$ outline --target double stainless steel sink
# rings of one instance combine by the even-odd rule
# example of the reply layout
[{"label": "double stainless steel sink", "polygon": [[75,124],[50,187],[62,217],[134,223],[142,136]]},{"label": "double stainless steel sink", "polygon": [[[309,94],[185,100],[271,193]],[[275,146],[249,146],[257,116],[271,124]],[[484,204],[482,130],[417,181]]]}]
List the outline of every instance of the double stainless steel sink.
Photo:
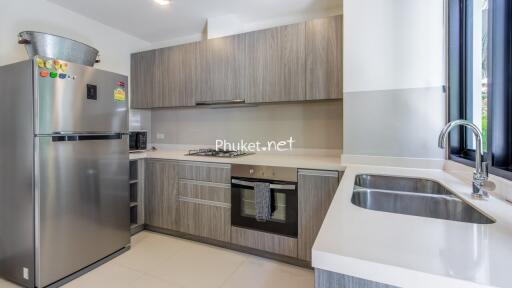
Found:
[{"label": "double stainless steel sink", "polygon": [[356,176],[351,201],[353,204],[366,209],[401,214],[464,222],[478,224],[491,224],[496,222],[480,212],[460,198],[448,189],[439,183],[431,180],[414,178],[362,174]]}]

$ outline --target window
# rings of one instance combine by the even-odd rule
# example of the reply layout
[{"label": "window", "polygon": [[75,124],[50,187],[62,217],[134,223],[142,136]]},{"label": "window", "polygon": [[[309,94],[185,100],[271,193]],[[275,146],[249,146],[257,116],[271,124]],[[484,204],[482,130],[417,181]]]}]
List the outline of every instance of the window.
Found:
[{"label": "window", "polygon": [[[448,0],[449,18],[448,34],[449,38],[448,55],[449,59],[448,68],[449,115],[450,121],[458,119],[465,119],[474,123],[482,130],[484,159],[490,163],[492,173],[512,179],[512,69],[511,65],[512,55],[512,2],[505,0]],[[450,159],[472,166],[475,159],[475,140],[470,130],[465,128],[461,128],[450,135]]]}]

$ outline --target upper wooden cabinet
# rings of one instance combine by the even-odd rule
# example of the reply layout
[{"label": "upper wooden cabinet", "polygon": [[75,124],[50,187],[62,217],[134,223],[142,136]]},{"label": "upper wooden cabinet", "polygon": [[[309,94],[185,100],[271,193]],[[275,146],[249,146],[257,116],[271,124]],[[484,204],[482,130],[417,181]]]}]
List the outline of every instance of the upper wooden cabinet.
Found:
[{"label": "upper wooden cabinet", "polygon": [[135,108],[150,108],[154,107],[153,102],[156,92],[155,70],[156,58],[156,50],[151,50],[138,53],[132,54],[131,59],[131,84],[130,107]]},{"label": "upper wooden cabinet", "polygon": [[333,99],[342,98],[342,15],[333,17],[317,19],[306,22],[306,100],[312,100]]},{"label": "upper wooden cabinet", "polygon": [[247,70],[247,97],[246,102],[267,102],[300,101],[306,99],[305,92],[305,23],[290,25],[259,31],[247,33],[247,53],[248,57]]},{"label": "upper wooden cabinet", "polygon": [[195,94],[195,103],[211,103],[238,100],[245,100],[247,76],[246,75],[246,61],[247,57],[246,42],[246,34],[242,34],[233,36],[213,39],[201,42],[198,57],[197,76],[198,83],[195,83],[199,89]]},{"label": "upper wooden cabinet", "polygon": [[131,65],[131,108],[183,107],[206,103],[219,103],[240,100],[250,103],[277,102],[334,99],[342,98],[342,16],[335,16],[306,22],[237,35],[132,54]]},{"label": "upper wooden cabinet", "polygon": [[156,50],[156,64],[155,68],[156,90],[156,95],[154,100],[153,107],[178,107],[195,106],[194,96],[197,80],[196,62],[198,61],[199,43],[192,43],[183,45],[164,48]]}]

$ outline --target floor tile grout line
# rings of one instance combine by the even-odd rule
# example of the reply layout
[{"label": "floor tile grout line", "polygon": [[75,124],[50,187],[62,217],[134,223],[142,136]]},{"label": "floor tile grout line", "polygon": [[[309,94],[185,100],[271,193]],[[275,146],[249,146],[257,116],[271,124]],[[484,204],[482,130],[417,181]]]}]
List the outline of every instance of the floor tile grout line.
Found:
[{"label": "floor tile grout line", "polygon": [[[154,274],[149,273],[145,271],[135,271],[142,273],[147,277],[153,278],[159,280],[168,284],[171,284],[180,287],[184,288],[184,286],[179,283],[173,281],[169,281],[169,280],[162,277],[158,276]],[[162,264],[169,259],[173,257],[174,256],[170,256],[166,258],[161,262]]]},{"label": "floor tile grout line", "polygon": [[234,269],[232,273],[230,273],[218,287],[218,288],[222,288],[227,282],[229,280],[230,280],[241,267],[248,262],[249,258],[248,260],[249,257],[245,256],[244,262],[243,260],[235,269]]},{"label": "floor tile grout line", "polygon": [[[158,276],[149,272],[140,270],[136,268],[130,267],[126,265],[121,263],[116,263],[130,269],[131,270],[136,272],[141,273],[145,276],[151,278],[176,286],[180,287],[184,287],[181,284]],[[180,250],[178,249],[172,253],[174,255],[170,255],[159,261],[159,263],[155,265],[158,266],[164,263],[170,259],[176,256],[176,254],[179,254]],[[166,239],[181,240],[181,239],[175,237],[169,236],[171,237],[165,237]],[[150,233],[155,235],[160,236],[160,234],[156,233]],[[180,246],[183,243],[179,243]],[[163,235],[161,236],[165,236],[167,235]]]},{"label": "floor tile grout line", "polygon": [[[146,282],[145,279],[151,283],[151,281],[178,288],[187,288],[188,286],[178,282],[173,281],[173,278],[159,276],[150,272],[155,269],[149,268],[144,271],[116,261],[131,252],[141,253],[145,260],[153,261],[153,250],[147,254],[144,247],[150,247],[153,245],[146,246],[142,243],[147,243],[148,240],[157,239],[163,236],[161,248],[157,246],[158,250],[177,246],[177,248],[172,250],[168,255],[162,255],[161,260],[150,264],[156,267],[162,266],[166,262],[171,260],[178,255],[189,255],[184,251],[180,252],[184,246],[188,249],[200,249],[199,252],[204,248],[213,251],[215,255],[229,254],[234,257],[236,255],[241,257],[238,259],[230,257],[231,267],[225,270],[224,277],[218,277],[216,282],[220,284],[213,286],[219,288],[225,287],[230,283],[238,282],[237,274],[243,278],[247,278],[244,267],[244,265],[249,265],[254,261],[263,265],[270,264],[271,273],[275,272],[287,278],[292,277],[299,277],[308,276],[304,278],[309,280],[312,276],[307,274],[312,274],[310,272],[302,275],[302,272],[308,272],[310,269],[301,268],[274,260],[263,257],[238,252],[223,248],[210,245],[198,245],[196,242],[171,236],[167,237],[158,233],[148,233],[145,235],[140,235],[137,242],[143,244],[142,248],[135,244],[130,250],[116,258],[100,266],[79,278],[75,279],[76,280],[88,275],[95,276],[101,267],[105,267],[109,265],[123,270],[123,273],[134,273],[131,280],[130,284],[126,283],[128,287],[134,288],[138,285],[144,286]],[[137,259],[138,255],[131,255],[136,258],[128,259],[131,260]],[[174,240],[179,240],[179,242],[171,242]],[[170,274],[172,277],[173,273],[171,270]],[[251,268],[249,267],[249,273],[251,272]],[[105,272],[104,270],[101,274],[102,276]],[[253,276],[249,274],[249,278]],[[170,245],[166,246],[168,242]],[[293,268],[300,268],[298,269],[291,269]],[[115,283],[117,281],[113,279]],[[155,238],[152,237],[154,234]]]}]

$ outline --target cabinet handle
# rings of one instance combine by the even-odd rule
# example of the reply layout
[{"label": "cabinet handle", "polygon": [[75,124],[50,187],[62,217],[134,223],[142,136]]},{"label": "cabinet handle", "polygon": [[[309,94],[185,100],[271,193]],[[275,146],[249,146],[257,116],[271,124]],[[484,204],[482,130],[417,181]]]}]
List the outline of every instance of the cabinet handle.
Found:
[{"label": "cabinet handle", "polygon": [[[295,190],[297,186],[293,185],[284,185],[274,184],[270,184],[270,189],[290,190]],[[255,187],[255,182],[244,181],[235,179],[233,179],[231,183],[236,184],[251,187]]]},{"label": "cabinet handle", "polygon": [[246,100],[242,99],[236,99],[234,100],[223,100],[205,101],[198,101],[194,104],[197,106],[202,106],[217,105],[236,104],[244,104]]},{"label": "cabinet handle", "polygon": [[225,208],[231,208],[231,204],[228,203],[218,202],[206,200],[194,198],[184,197],[185,196],[181,196],[177,199],[180,201],[198,204],[203,204],[203,205],[220,207]]},{"label": "cabinet handle", "polygon": [[339,177],[339,173],[338,171],[324,170],[299,170],[298,173],[299,175],[318,176],[330,177],[337,178]]}]

